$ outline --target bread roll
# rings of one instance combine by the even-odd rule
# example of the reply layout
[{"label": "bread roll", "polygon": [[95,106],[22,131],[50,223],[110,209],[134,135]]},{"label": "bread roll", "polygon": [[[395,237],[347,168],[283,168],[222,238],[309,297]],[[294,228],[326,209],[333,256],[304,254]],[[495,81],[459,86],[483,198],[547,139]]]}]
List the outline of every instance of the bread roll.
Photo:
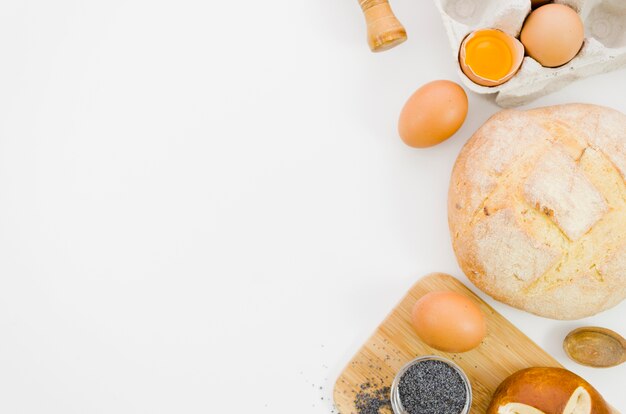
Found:
[{"label": "bread roll", "polygon": [[593,105],[571,104],[524,111],[507,110],[497,113],[474,134],[462,150],[455,164],[450,184],[448,211],[452,243],[461,268],[475,285],[496,299],[535,314],[556,319],[576,319],[589,316],[618,304],[626,295],[626,116],[614,110]]},{"label": "bread roll", "polygon": [[600,394],[586,381],[570,371],[559,368],[546,368],[538,367],[521,370],[508,377],[496,390],[486,414],[610,414],[611,410]]}]

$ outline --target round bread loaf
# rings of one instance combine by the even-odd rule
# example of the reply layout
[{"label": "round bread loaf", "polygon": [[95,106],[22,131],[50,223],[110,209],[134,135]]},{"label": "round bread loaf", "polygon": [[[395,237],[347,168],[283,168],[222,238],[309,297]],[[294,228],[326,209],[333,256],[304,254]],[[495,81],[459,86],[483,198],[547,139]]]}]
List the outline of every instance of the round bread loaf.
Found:
[{"label": "round bread loaf", "polygon": [[570,104],[523,111],[506,110],[496,114],[475,133],[461,151],[454,168],[449,191],[448,212],[452,243],[461,268],[474,284],[497,300],[538,315],[558,319],[577,319],[592,315],[615,305],[626,297],[626,116],[614,110],[593,105]]},{"label": "round bread loaf", "polygon": [[536,367],[522,370],[513,374],[500,384],[493,397],[486,414],[610,414],[612,410],[597,391],[584,379],[569,371],[561,368]]}]

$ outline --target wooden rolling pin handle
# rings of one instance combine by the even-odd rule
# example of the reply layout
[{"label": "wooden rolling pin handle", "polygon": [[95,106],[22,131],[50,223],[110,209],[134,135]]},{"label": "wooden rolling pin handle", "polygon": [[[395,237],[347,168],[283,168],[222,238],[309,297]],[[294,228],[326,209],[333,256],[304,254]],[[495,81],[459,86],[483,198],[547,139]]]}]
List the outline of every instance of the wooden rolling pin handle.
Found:
[{"label": "wooden rolling pin handle", "polygon": [[359,0],[360,5],[364,13],[367,25],[367,30],[368,44],[373,52],[378,52],[387,50],[403,42],[408,38],[404,27],[395,16],[387,0]]}]

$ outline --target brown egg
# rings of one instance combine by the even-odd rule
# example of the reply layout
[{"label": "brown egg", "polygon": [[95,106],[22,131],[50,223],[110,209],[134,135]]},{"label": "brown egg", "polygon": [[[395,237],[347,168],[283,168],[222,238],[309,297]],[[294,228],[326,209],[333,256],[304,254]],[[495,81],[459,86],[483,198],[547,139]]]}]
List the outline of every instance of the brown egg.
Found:
[{"label": "brown egg", "polygon": [[486,335],[486,323],[484,315],[478,306],[467,296],[459,293],[448,291],[429,292],[419,299],[415,304],[412,311],[412,324],[417,334],[424,343],[438,350],[446,352],[466,352],[478,346]]},{"label": "brown egg", "polygon": [[547,4],[533,11],[526,20],[522,29],[520,39],[526,49],[527,54],[539,62],[543,67],[556,67],[564,65],[575,57],[581,49],[584,39],[584,25],[578,13],[570,7],[560,4]]},{"label": "brown egg", "polygon": [[461,86],[453,82],[445,80],[438,80],[426,84],[421,87],[409,98],[401,112],[398,124],[398,131],[403,141],[411,147],[422,148],[433,146],[451,137],[461,126],[466,118],[468,107],[467,95]]}]

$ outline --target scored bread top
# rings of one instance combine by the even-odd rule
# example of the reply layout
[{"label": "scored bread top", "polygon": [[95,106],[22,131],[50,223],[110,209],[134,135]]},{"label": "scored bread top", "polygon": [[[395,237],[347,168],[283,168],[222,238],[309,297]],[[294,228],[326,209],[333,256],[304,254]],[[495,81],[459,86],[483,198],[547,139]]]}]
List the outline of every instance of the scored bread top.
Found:
[{"label": "scored bread top", "polygon": [[608,108],[584,104],[569,104],[524,111],[507,110],[499,112],[486,122],[465,145],[456,162],[450,184],[448,204],[449,223],[453,246],[461,267],[471,281],[496,299],[538,315],[558,319],[577,319],[592,315],[615,305],[626,297],[626,115]]}]

